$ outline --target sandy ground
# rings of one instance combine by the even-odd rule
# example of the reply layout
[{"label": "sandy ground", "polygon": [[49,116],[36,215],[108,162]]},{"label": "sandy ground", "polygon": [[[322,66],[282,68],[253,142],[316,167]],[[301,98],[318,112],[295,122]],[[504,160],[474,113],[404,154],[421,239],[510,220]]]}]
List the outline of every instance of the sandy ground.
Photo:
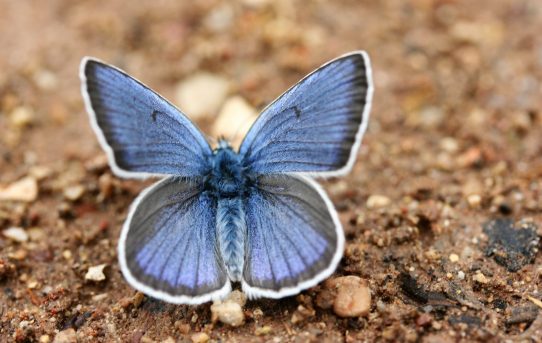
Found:
[{"label": "sandy ground", "polygon": [[[0,341],[160,342],[205,340],[224,341],[406,341],[411,342],[542,341],[542,319],[538,317],[542,266],[538,251],[542,202],[542,85],[542,7],[537,0],[456,1],[452,0],[368,1],[291,1],[246,0],[234,4],[218,1],[22,1],[3,1],[0,8],[0,190],[22,179],[30,189],[22,193],[25,201],[0,201],[0,230],[19,227],[25,230],[21,242],[0,235]],[[229,95],[239,95],[259,109],[312,69],[332,58],[357,48],[367,50],[372,57],[376,90],[369,128],[352,174],[323,183],[339,211],[347,236],[346,253],[334,277],[351,274],[366,281],[372,296],[369,315],[342,319],[320,299],[326,287],[319,286],[287,299],[250,301],[244,306],[245,324],[235,328],[211,320],[210,305],[176,306],[141,296],[128,286],[120,273],[116,257],[116,242],[130,202],[148,182],[126,181],[113,177],[89,124],[79,91],[78,64],[85,54],[98,57],[123,68],[175,102],[178,84],[203,70],[230,82]],[[90,267],[106,263],[104,282],[84,279]],[[195,119],[207,133],[212,133],[216,112]],[[31,194],[37,182],[38,195]]]}]

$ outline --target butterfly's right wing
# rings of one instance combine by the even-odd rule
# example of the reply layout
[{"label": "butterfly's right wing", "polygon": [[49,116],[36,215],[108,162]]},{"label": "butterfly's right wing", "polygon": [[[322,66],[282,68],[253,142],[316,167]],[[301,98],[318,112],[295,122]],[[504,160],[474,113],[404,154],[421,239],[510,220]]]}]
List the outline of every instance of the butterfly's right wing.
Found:
[{"label": "butterfly's right wing", "polygon": [[111,167],[116,174],[122,177],[137,178],[166,175],[189,176],[201,176],[208,168],[208,158],[213,152],[201,133],[184,114],[155,92],[117,68],[91,58],[84,58],[81,64],[80,74],[82,85],[82,93],[92,126],[102,147],[107,153]]},{"label": "butterfly's right wing", "polygon": [[217,252],[216,229],[216,201],[203,192],[201,180],[173,177],[169,177],[144,190],[134,202],[122,230],[118,248],[120,266],[127,281],[135,288],[151,296],[171,303],[184,304],[198,304],[223,297],[230,292],[231,287],[223,261]]},{"label": "butterfly's right wing", "polygon": [[261,297],[279,298],[298,293],[302,290],[313,286],[327,277],[334,271],[342,256],[344,244],[344,236],[338,216],[326,194],[317,183],[308,177],[296,175],[263,175],[258,177],[255,187],[249,190],[246,201],[247,242],[245,264],[242,279],[243,291],[252,298]]}]

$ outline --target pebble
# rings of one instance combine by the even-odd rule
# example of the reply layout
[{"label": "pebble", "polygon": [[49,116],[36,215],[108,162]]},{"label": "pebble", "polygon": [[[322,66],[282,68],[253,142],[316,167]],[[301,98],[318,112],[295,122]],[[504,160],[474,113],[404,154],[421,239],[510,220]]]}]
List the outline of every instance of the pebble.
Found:
[{"label": "pebble", "polygon": [[477,282],[482,284],[486,284],[490,282],[489,281],[486,277],[485,275],[480,272],[478,272],[473,276],[473,280]]},{"label": "pebble", "polygon": [[246,295],[242,292],[238,290],[233,290],[224,301],[217,301],[211,306],[212,320],[214,322],[219,321],[223,323],[234,327],[241,326],[244,322],[245,317],[243,309],[243,306],[245,306],[247,300]]},{"label": "pebble", "polygon": [[102,293],[92,296],[92,301],[95,302],[100,302],[104,300],[108,297],[108,294],[106,293]]},{"label": "pebble", "polygon": [[7,238],[20,243],[28,241],[29,237],[25,230],[19,227],[12,227],[3,231],[3,235]]},{"label": "pebble", "polygon": [[234,327],[241,326],[244,322],[244,313],[242,307],[237,303],[230,301],[224,302],[218,302],[214,303],[211,307],[212,319],[213,322],[219,321],[223,323]]},{"label": "pebble", "polygon": [[204,343],[208,342],[210,338],[206,333],[202,332],[194,334],[191,337],[192,342],[197,343]]},{"label": "pebble", "polygon": [[459,256],[457,254],[453,253],[449,255],[449,258],[450,262],[455,263],[459,261]]},{"label": "pebble", "polygon": [[37,199],[38,193],[38,185],[36,179],[32,177],[25,177],[11,184],[4,188],[0,189],[0,201],[11,201],[32,202]]},{"label": "pebble", "polygon": [[249,104],[245,99],[239,96],[235,96],[227,99],[220,111],[212,127],[212,133],[214,137],[224,137],[229,140],[233,147],[238,147],[244,137],[257,117],[257,110]]},{"label": "pebble", "polygon": [[76,201],[78,200],[84,195],[85,191],[85,187],[81,185],[74,185],[68,187],[64,189],[63,194],[64,198],[71,201]]},{"label": "pebble", "polygon": [[176,101],[182,111],[187,114],[190,118],[195,120],[214,115],[223,103],[229,91],[230,86],[228,81],[223,77],[209,73],[203,72],[192,75],[177,84],[176,95]]},{"label": "pebble", "polygon": [[467,201],[470,207],[473,208],[477,208],[480,206],[482,199],[480,195],[476,194],[472,194],[467,197]]},{"label": "pebble", "polygon": [[391,202],[391,200],[387,197],[382,195],[378,195],[374,194],[376,195],[372,195],[367,199],[366,206],[369,208],[380,208],[387,207]]},{"label": "pebble", "polygon": [[293,314],[291,318],[291,323],[293,324],[297,324],[302,322],[309,318],[314,316],[316,312],[312,309],[307,308],[303,305],[299,305],[297,309]]},{"label": "pebble", "polygon": [[266,326],[259,327],[255,329],[255,335],[258,336],[262,336],[270,334],[272,332],[272,328],[271,327],[266,325]]},{"label": "pebble", "polygon": [[21,106],[14,109],[10,114],[10,121],[13,126],[20,129],[30,126],[34,122],[35,118],[33,109],[27,106]]},{"label": "pebble", "polygon": [[463,280],[465,279],[465,273],[463,271],[459,271],[457,275],[458,275],[458,279]]},{"label": "pebble", "polygon": [[34,72],[33,78],[36,85],[42,90],[48,91],[52,90],[56,87],[58,83],[58,79],[56,75],[52,72],[44,69],[45,70],[38,70],[35,74]]},{"label": "pebble", "polygon": [[106,264],[99,264],[101,265],[94,266],[89,268],[85,276],[85,279],[88,280],[93,281],[97,281],[97,282],[105,280],[106,278],[105,274],[103,272],[104,268],[108,265]]},{"label": "pebble", "polygon": [[39,342],[42,343],[49,343],[50,341],[50,336],[45,334],[46,335],[41,335],[39,339]]},{"label": "pebble", "polygon": [[72,328],[70,328],[59,332],[55,337],[53,343],[75,343],[77,342],[77,338],[75,330]]},{"label": "pebble", "polygon": [[355,317],[366,316],[369,312],[371,304],[371,297],[370,290],[365,280],[362,279],[356,276],[345,276],[330,280],[325,284],[329,287],[335,288],[337,292],[333,307],[334,312],[341,317]]}]

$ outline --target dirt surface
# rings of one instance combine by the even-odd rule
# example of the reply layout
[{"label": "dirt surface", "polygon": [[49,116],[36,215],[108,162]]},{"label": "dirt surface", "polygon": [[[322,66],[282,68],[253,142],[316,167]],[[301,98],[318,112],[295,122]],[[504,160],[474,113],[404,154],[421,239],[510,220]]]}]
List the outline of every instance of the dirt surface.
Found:
[{"label": "dirt surface", "polygon": [[[199,340],[230,341],[388,341],[428,342],[542,340],[542,319],[538,318],[542,266],[538,251],[542,212],[542,8],[538,0],[293,1],[246,0],[234,5],[225,1],[49,1],[0,1],[0,189],[23,179],[28,189],[21,193],[25,201],[0,201],[0,309],[0,341],[163,342]],[[324,300],[326,287],[321,285],[287,299],[249,301],[244,308],[245,324],[235,328],[211,320],[210,303],[199,306],[174,306],[142,296],[125,283],[116,260],[116,244],[128,206],[141,189],[153,181],[126,181],[113,177],[88,122],[79,91],[78,66],[82,56],[93,55],[125,69],[173,101],[178,82],[202,70],[224,77],[233,85],[228,94],[239,95],[259,109],[308,72],[333,57],[355,49],[366,49],[372,57],[376,89],[369,127],[352,174],[323,184],[338,209],[347,237],[345,256],[334,276],[355,275],[366,281],[371,291],[371,309],[365,317],[339,318]],[[106,263],[104,281],[85,280],[88,268]],[[196,121],[209,134],[215,118],[211,114]],[[32,192],[36,180],[39,192],[34,200]],[[22,228],[11,235],[4,230]],[[509,248],[506,237],[514,237]]]}]

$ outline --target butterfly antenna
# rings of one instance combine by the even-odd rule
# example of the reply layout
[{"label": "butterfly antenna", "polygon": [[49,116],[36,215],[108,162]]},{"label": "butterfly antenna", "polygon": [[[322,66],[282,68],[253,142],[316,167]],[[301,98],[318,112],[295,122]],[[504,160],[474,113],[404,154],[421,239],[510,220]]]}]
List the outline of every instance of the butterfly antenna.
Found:
[{"label": "butterfly antenna", "polygon": [[218,139],[216,137],[206,134],[205,135],[205,136],[208,142],[210,142],[212,147],[214,147],[218,145]]}]

